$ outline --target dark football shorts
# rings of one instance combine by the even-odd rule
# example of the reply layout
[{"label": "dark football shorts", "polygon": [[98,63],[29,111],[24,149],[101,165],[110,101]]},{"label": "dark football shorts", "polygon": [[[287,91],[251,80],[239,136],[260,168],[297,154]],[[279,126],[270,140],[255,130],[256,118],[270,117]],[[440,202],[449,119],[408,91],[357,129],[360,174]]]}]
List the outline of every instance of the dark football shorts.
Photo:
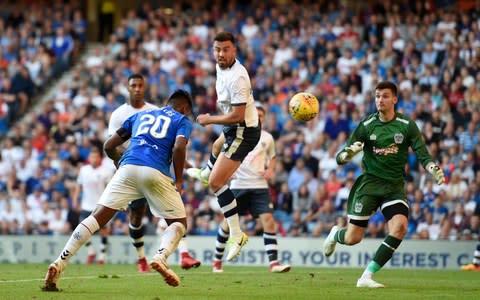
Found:
[{"label": "dark football shorts", "polygon": [[256,218],[260,215],[264,213],[271,213],[273,210],[273,206],[271,198],[269,192],[269,190],[265,188],[266,189],[232,189],[232,191],[235,196],[237,203],[237,208],[239,215],[246,215],[249,213]]},{"label": "dark football shorts", "polygon": [[246,127],[235,125],[233,126],[224,126],[223,131],[225,138],[225,142],[222,148],[222,151],[226,157],[236,161],[242,161],[247,156],[249,152],[253,150],[257,144],[260,138],[261,130],[260,126],[256,127]]}]

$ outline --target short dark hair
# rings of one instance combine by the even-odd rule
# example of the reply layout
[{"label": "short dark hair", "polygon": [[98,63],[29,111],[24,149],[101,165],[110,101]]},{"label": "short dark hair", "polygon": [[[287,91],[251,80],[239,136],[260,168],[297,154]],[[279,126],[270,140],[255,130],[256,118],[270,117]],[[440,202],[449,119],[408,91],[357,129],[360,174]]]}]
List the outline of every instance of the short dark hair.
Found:
[{"label": "short dark hair", "polygon": [[375,90],[384,89],[390,89],[394,95],[395,96],[397,96],[397,85],[390,81],[381,81],[376,85]]},{"label": "short dark hair", "polygon": [[97,146],[92,146],[90,150],[89,154],[99,154],[100,157],[103,157],[103,151]]},{"label": "short dark hair", "polygon": [[140,73],[133,73],[135,74],[131,74],[128,78],[128,81],[126,82],[130,82],[131,79],[141,79],[143,82],[144,78]]},{"label": "short dark hair", "polygon": [[222,42],[229,41],[231,41],[235,46],[235,38],[233,34],[229,32],[220,32],[215,36],[214,41]]},{"label": "short dark hair", "polygon": [[181,101],[183,101],[187,102],[191,109],[193,109],[193,101],[191,95],[186,91],[181,89],[177,89],[179,90],[176,90],[171,94],[167,100],[167,104],[172,105],[173,105]]}]

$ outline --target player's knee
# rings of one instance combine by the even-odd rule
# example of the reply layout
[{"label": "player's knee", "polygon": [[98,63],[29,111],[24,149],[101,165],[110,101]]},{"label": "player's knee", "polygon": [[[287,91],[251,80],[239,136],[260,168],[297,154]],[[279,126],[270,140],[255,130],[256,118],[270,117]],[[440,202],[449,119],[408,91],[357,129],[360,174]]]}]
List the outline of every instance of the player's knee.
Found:
[{"label": "player's knee", "polygon": [[209,186],[211,187],[212,191],[216,192],[226,184],[222,181],[224,181],[222,178],[210,176],[209,181]]},{"label": "player's knee", "polygon": [[345,244],[349,245],[353,245],[357,244],[361,242],[363,238],[362,236],[355,236],[357,235],[347,236],[346,234],[345,239]]},{"label": "player's knee", "polygon": [[167,229],[168,227],[173,228],[175,231],[180,232],[181,232],[182,237],[186,232],[187,228],[187,223],[186,218],[180,218],[176,219],[165,219],[165,221],[168,225]]},{"label": "player's knee", "polygon": [[175,222],[171,224],[171,226],[175,226],[175,230],[179,233],[179,235],[183,237],[185,235],[187,228],[186,223],[180,222]]},{"label": "player's knee", "polygon": [[386,222],[388,222],[389,234],[397,238],[402,239],[406,234],[408,230],[408,220],[407,216],[403,213],[399,213],[394,215]]},{"label": "player's knee", "polygon": [[389,234],[397,238],[402,239],[406,234],[408,230],[408,226],[407,222],[395,222],[391,227]]}]

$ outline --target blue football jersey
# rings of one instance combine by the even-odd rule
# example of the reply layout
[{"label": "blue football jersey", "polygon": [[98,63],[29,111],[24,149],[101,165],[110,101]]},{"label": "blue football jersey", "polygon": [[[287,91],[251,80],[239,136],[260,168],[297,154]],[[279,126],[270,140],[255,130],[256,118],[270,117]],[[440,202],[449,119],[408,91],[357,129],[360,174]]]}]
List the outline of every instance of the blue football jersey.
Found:
[{"label": "blue football jersey", "polygon": [[177,112],[171,106],[166,106],[161,108],[143,111],[135,114],[130,117],[124,122],[122,126],[130,135],[130,144],[120,160],[120,166],[127,164],[146,166],[154,168],[166,175],[170,177],[170,166],[172,162],[172,151],[175,141],[178,136],[183,136],[188,140],[192,130],[192,122],[185,116]]}]

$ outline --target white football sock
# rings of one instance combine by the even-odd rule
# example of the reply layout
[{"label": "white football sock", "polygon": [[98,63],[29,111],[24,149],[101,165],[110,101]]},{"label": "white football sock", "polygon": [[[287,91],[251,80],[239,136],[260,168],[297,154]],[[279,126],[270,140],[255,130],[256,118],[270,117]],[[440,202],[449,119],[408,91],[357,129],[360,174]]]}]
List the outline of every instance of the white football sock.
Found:
[{"label": "white football sock", "polygon": [[70,258],[74,256],[78,250],[95,232],[99,230],[99,225],[96,219],[91,215],[85,219],[77,226],[69,239],[66,244],[64,248],[56,260],[56,261],[66,265],[70,259]]},{"label": "white football sock", "polygon": [[166,260],[177,247],[180,240],[184,235],[186,230],[184,225],[179,222],[174,222],[168,226],[162,236],[159,248],[155,256],[160,255],[164,255]]},{"label": "white football sock", "polygon": [[367,278],[371,279],[373,274],[372,272],[367,270],[368,269],[365,269],[361,277],[362,278]]},{"label": "white football sock", "polygon": [[178,248],[179,252],[182,253],[186,253],[190,252],[188,250],[188,244],[185,238],[184,237],[179,241]]}]

